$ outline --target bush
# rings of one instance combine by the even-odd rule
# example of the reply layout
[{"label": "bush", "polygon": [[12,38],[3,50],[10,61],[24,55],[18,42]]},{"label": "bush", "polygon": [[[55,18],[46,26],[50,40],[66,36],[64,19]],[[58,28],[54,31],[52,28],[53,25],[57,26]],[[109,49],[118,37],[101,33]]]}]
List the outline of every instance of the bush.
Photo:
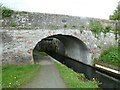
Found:
[{"label": "bush", "polygon": [[111,26],[106,26],[104,32],[105,33],[109,32],[111,30]]},{"label": "bush", "polygon": [[90,20],[89,25],[90,30],[95,34],[100,34],[100,32],[105,28],[103,26],[99,21],[95,20]]},{"label": "bush", "polygon": [[28,14],[30,12],[22,11],[15,11],[7,7],[3,6],[2,5],[1,3],[0,6],[0,13],[2,14],[2,18],[5,18],[10,17],[14,14]]},{"label": "bush", "polygon": [[17,23],[15,22],[11,22],[10,21],[9,26],[14,27],[18,26],[17,25]]},{"label": "bush", "polygon": [[9,8],[0,6],[0,10],[2,11],[2,18],[11,17],[14,13],[14,11]]},{"label": "bush", "polygon": [[68,25],[64,24],[64,28],[67,28],[67,26]]},{"label": "bush", "polygon": [[120,20],[120,5],[118,5],[114,11],[112,16],[111,14],[109,17],[110,20]]},{"label": "bush", "polygon": [[86,78],[84,74],[83,73],[79,73],[78,75],[78,79],[81,80],[86,80]]},{"label": "bush", "polygon": [[120,66],[120,58],[118,54],[118,47],[113,47],[109,48],[107,50],[103,51],[99,59],[100,60],[104,62],[118,66]]}]

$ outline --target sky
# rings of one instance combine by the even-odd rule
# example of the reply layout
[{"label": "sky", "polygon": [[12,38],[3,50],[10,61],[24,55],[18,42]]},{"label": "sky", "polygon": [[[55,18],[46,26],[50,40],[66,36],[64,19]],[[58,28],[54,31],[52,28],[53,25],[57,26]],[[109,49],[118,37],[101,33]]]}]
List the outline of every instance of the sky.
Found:
[{"label": "sky", "polygon": [[113,14],[113,12],[116,8],[118,4],[118,3],[120,0],[0,0],[0,3],[4,4],[3,5],[15,10],[24,11],[35,12],[46,13],[57,14],[70,15],[74,16],[91,17],[105,19],[109,19],[109,15]]}]

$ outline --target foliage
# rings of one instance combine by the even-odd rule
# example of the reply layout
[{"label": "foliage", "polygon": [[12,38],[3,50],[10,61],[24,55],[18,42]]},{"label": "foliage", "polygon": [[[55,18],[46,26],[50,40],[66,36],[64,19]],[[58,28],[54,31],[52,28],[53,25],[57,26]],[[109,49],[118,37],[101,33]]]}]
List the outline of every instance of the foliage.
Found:
[{"label": "foliage", "polygon": [[2,65],[0,65],[0,90],[2,89]]},{"label": "foliage", "polygon": [[113,15],[110,15],[109,18],[111,20],[120,20],[120,6],[119,4],[116,8],[116,11],[115,9]]},{"label": "foliage", "polygon": [[0,11],[2,11],[2,18],[11,17],[14,13],[15,12],[11,9],[6,7],[0,6]]},{"label": "foliage", "polygon": [[79,73],[81,74],[78,74],[78,79],[83,80],[85,80],[86,79],[84,74],[83,73]]},{"label": "foliage", "polygon": [[90,30],[96,35],[98,35],[102,32],[106,34],[108,32],[113,29],[110,27],[112,26],[107,26],[103,25],[100,21],[94,20],[90,20],[89,25]]},{"label": "foliage", "polygon": [[5,18],[10,17],[14,14],[28,14],[30,12],[22,11],[16,11],[4,6],[1,4],[0,5],[0,13],[2,13],[2,18]]},{"label": "foliage", "polygon": [[100,60],[107,63],[118,66],[120,66],[120,58],[118,54],[118,47],[110,47],[112,48],[108,48],[108,49],[103,51],[99,59]]},{"label": "foliage", "polygon": [[34,76],[38,71],[40,67],[40,66],[36,64],[33,64],[29,65],[6,65],[2,66],[2,87],[5,88],[12,88],[21,87],[19,86],[25,83],[34,77]]},{"label": "foliage", "polygon": [[80,80],[79,77],[82,79],[86,78],[85,77],[84,74],[79,74],[68,68],[64,65],[57,63],[56,64],[56,65],[59,71],[61,76],[68,88],[98,88],[98,82],[94,80],[95,81],[91,80],[93,81],[87,80],[89,81]]},{"label": "foliage", "polygon": [[39,52],[41,51],[34,50],[34,52],[44,56],[48,56],[48,54],[44,52]]},{"label": "foliage", "polygon": [[112,30],[111,26],[106,26],[103,32],[106,33],[110,31],[111,30]]},{"label": "foliage", "polygon": [[75,25],[69,24],[64,24],[63,28],[64,27],[66,29],[75,29],[77,27]]},{"label": "foliage", "polygon": [[[114,11],[112,16],[111,14],[109,17],[110,20],[120,20],[120,5],[118,5]],[[116,41],[117,39],[117,33],[120,31],[118,26],[116,26],[116,28],[114,30],[115,36]]]},{"label": "foliage", "polygon": [[2,17],[2,8],[1,10],[2,4],[0,2],[0,20]]},{"label": "foliage", "polygon": [[67,28],[67,24],[64,24],[64,28]]},{"label": "foliage", "polygon": [[17,23],[15,22],[11,22],[10,21],[9,26],[14,27],[18,26],[17,25]]},{"label": "foliage", "polygon": [[101,25],[100,21],[94,20],[90,20],[89,25],[90,30],[96,35],[96,34],[100,34],[100,33],[104,28],[102,24]]}]

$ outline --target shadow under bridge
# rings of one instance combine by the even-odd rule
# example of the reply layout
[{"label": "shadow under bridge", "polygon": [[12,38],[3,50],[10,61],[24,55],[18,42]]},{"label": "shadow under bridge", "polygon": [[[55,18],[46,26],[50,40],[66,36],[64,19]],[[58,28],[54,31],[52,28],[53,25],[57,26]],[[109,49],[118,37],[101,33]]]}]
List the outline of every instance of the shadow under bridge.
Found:
[{"label": "shadow under bridge", "polygon": [[[71,58],[84,63],[90,65],[92,65],[92,60],[90,56],[89,50],[85,44],[79,39],[75,37],[69,35],[65,35],[57,34],[59,35],[55,35],[47,37],[43,39],[39,42],[37,44],[35,48],[34,49],[34,50],[39,51],[46,52],[46,53],[60,62],[65,64],[66,62],[67,64],[66,58],[65,60],[64,56],[67,57]],[[36,63],[35,59],[34,60]]]}]

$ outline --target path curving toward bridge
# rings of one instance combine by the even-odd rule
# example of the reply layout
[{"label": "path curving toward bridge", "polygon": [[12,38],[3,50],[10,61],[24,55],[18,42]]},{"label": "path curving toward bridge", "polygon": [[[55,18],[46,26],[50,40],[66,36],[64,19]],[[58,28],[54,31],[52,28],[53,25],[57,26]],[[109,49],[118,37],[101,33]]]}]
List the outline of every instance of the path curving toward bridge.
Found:
[{"label": "path curving toward bridge", "polygon": [[42,60],[39,62],[37,63],[41,65],[41,68],[37,76],[35,77],[34,78],[32,81],[22,86],[21,88],[66,88],[66,87],[60,76],[58,71],[55,66],[52,60],[53,59],[47,58],[49,59]]}]

